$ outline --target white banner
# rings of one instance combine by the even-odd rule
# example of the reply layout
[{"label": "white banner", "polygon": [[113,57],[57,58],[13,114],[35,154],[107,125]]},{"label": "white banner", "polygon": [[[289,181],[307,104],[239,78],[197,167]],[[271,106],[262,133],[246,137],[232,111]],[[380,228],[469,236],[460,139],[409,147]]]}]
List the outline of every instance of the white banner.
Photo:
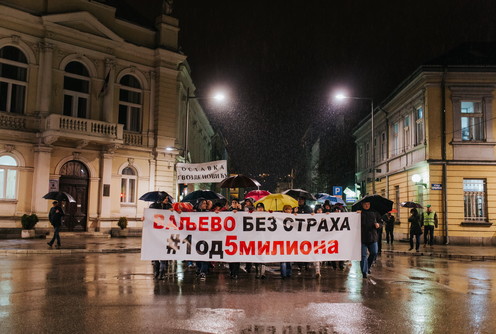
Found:
[{"label": "white banner", "polygon": [[187,163],[177,163],[176,167],[177,177],[177,181],[180,183],[216,183],[220,182],[228,176],[227,169],[227,160],[220,160],[204,163],[189,164]]},{"label": "white banner", "polygon": [[145,209],[142,240],[141,260],[181,260],[231,262],[304,262],[350,260],[360,260],[361,247],[360,213],[304,214],[293,214],[261,212],[206,212],[178,213],[167,210]]}]

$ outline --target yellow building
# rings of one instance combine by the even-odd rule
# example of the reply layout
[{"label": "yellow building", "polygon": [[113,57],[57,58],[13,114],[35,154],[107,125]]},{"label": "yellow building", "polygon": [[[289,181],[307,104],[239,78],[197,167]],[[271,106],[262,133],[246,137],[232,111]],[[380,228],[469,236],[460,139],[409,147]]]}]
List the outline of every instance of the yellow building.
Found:
[{"label": "yellow building", "polygon": [[496,66],[484,64],[486,57],[494,45],[465,45],[428,65],[422,66],[402,83],[374,112],[374,137],[372,141],[370,117],[355,130],[357,166],[356,181],[363,194],[375,192],[394,200],[399,224],[394,228],[397,239],[407,237],[409,209],[400,207],[400,202],[413,201],[431,205],[438,215],[439,227],[435,229],[436,243],[443,243],[481,245],[496,245],[496,228],[493,224],[496,218],[496,209],[494,193],[496,187],[496,108],[492,103],[496,90]]},{"label": "yellow building", "polygon": [[[0,3],[0,230],[21,227],[19,217],[26,213],[36,213],[40,219],[36,229],[48,228],[47,213],[52,202],[42,198],[49,190],[66,191],[76,199],[76,204],[66,207],[65,229],[79,231],[108,231],[122,215],[128,217],[131,227],[140,227],[143,209],[150,204],[137,199],[146,191],[163,190],[175,196],[178,188],[175,176],[175,162],[185,148],[185,129],[189,128],[189,151],[192,162],[211,161],[213,151],[218,152],[216,135],[197,100],[193,98],[195,89],[185,55],[178,51],[178,20],[170,16],[169,7],[162,15],[159,11],[153,29],[116,17],[116,8],[96,1],[74,0],[13,0]],[[190,115],[186,127],[186,112]]]}]

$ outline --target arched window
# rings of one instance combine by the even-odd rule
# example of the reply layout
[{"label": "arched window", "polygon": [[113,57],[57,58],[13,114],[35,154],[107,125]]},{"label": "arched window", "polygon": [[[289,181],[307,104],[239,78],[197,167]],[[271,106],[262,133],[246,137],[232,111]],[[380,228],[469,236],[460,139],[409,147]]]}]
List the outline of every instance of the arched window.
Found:
[{"label": "arched window", "polygon": [[0,49],[0,111],[23,114],[24,113],[27,82],[27,77],[28,67],[27,58],[21,50],[12,46],[6,46]]},{"label": "arched window", "polygon": [[16,193],[18,170],[18,164],[16,160],[12,156],[6,155],[0,155],[0,200],[8,200],[16,198]]},{"label": "arched window", "polygon": [[121,203],[126,204],[135,204],[136,200],[136,186],[137,176],[135,170],[131,167],[126,167],[122,170],[121,189]]},{"label": "arched window", "polygon": [[124,124],[124,130],[130,131],[141,132],[141,126],[142,90],[140,82],[132,75],[125,75],[120,79],[119,104],[119,112],[118,121],[120,124]]},{"label": "arched window", "polygon": [[88,70],[82,63],[75,61],[66,64],[64,78],[64,98],[63,115],[82,118],[87,118],[88,114],[89,94],[90,79]]}]

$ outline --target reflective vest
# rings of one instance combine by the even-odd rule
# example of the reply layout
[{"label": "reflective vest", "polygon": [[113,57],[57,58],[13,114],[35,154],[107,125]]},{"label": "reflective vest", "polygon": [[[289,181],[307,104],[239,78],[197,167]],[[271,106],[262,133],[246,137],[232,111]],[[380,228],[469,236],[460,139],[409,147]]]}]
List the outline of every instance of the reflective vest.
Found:
[{"label": "reflective vest", "polygon": [[436,213],[433,211],[429,213],[428,212],[424,212],[423,215],[423,222],[424,226],[435,226],[435,217]]}]

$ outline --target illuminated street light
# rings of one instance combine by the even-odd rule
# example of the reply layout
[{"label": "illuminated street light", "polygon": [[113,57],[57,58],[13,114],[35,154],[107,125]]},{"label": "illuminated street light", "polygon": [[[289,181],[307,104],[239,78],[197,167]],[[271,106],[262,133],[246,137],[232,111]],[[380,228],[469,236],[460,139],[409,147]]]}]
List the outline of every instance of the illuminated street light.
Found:
[{"label": "illuminated street light", "polygon": [[189,148],[189,124],[190,104],[190,100],[193,99],[200,100],[204,100],[213,99],[219,102],[225,101],[226,97],[224,93],[220,92],[217,93],[212,96],[201,97],[201,96],[190,95],[189,89],[188,87],[186,98],[186,120],[185,133],[184,158],[186,162],[188,160]]},{"label": "illuminated street light", "polygon": [[335,95],[335,99],[339,101],[342,101],[346,99],[361,100],[363,100],[370,101],[371,111],[371,133],[372,159],[372,194],[375,194],[375,160],[375,156],[374,133],[374,103],[372,98],[362,97],[354,97],[345,95],[341,93]]}]

